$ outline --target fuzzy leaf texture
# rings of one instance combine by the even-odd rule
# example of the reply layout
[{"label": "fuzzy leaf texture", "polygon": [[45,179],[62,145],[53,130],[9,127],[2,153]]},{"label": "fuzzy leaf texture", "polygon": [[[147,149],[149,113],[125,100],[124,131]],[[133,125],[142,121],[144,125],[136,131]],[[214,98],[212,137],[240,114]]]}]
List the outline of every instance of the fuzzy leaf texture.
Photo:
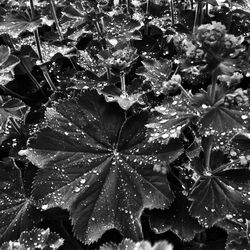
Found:
[{"label": "fuzzy leaf texture", "polygon": [[[116,228],[126,237],[136,240],[142,239],[142,231],[139,219],[144,208],[158,208],[163,209],[169,206],[174,197],[170,189],[167,177],[154,171],[152,166],[161,160],[156,156],[172,149],[167,145],[156,142],[152,143],[147,143],[145,125],[149,116],[144,112],[126,119],[126,113],[116,103],[106,103],[103,97],[95,92],[97,91],[87,91],[76,99],[62,101],[47,109],[46,116],[47,123],[35,137],[29,138],[28,149],[19,152],[26,155],[30,161],[40,168],[34,183],[33,194],[36,200],[40,200],[41,208],[45,209],[59,207],[69,210],[75,234],[80,240],[88,244],[97,240],[107,230]],[[182,145],[175,150],[182,150]]]},{"label": "fuzzy leaf texture", "polygon": [[1,250],[28,250],[26,249],[33,250],[55,250],[62,246],[64,241],[60,236],[55,233],[50,232],[50,231],[49,227],[47,230],[34,228],[36,229],[34,229],[30,231],[26,231],[22,232],[18,241],[12,241],[6,242],[1,246]]},{"label": "fuzzy leaf texture", "polygon": [[250,169],[241,164],[239,160],[229,162],[226,155],[224,155],[222,151],[213,151],[212,148],[213,143],[207,141],[211,140],[207,138],[203,141],[204,159],[197,157],[192,160],[191,165],[199,177],[193,187],[190,193],[189,198],[192,202],[190,209],[191,215],[197,218],[202,225],[206,227],[210,227],[224,218],[232,218],[236,217],[242,219],[243,218],[250,219]]},{"label": "fuzzy leaf texture", "polygon": [[39,219],[39,212],[33,207],[32,202],[26,195],[25,193],[23,181],[21,176],[21,172],[17,166],[10,160],[6,162],[0,162],[0,221],[0,242],[17,239],[22,231],[27,230],[31,228],[36,224]]},{"label": "fuzzy leaf texture", "polygon": [[124,239],[119,245],[112,244],[108,244],[100,247],[100,250],[173,250],[173,245],[168,243],[167,241],[163,241],[157,242],[152,246],[149,241],[143,241],[135,243],[132,241],[128,239]]}]

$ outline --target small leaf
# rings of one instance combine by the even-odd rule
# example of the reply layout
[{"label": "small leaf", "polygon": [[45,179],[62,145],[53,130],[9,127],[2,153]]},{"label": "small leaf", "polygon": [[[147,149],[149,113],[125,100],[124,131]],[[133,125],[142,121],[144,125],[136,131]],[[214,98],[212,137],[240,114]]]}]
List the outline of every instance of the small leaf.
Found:
[{"label": "small leaf", "polygon": [[155,59],[150,59],[142,61],[144,68],[140,68],[137,70],[137,74],[145,77],[148,82],[149,80],[152,85],[152,89],[156,92],[155,93],[159,95],[163,90],[163,82],[164,82],[168,81],[170,76],[172,72],[172,64],[170,60],[164,59],[157,60]]},{"label": "small leaf", "polygon": [[204,230],[200,225],[196,219],[190,216],[188,209],[189,209],[190,203],[187,198],[182,195],[177,195],[174,201],[171,206],[168,210],[161,211],[157,211],[153,213],[150,219],[150,224],[152,229],[157,233],[163,233],[169,230],[175,233],[178,237],[184,241],[190,241],[194,238],[195,234]]},{"label": "small leaf", "polygon": [[7,162],[0,162],[0,201],[0,242],[17,239],[22,231],[28,230],[34,226],[40,218],[39,212],[34,208],[33,204],[31,199],[26,196],[21,175],[21,172],[11,160]]},{"label": "small leaf", "polygon": [[198,113],[193,109],[186,98],[182,96],[176,96],[169,102],[164,105],[156,107],[153,109],[159,114],[155,114],[157,115],[148,121],[150,122],[146,126],[149,130],[149,141],[153,141],[157,140],[160,141],[164,141],[167,143],[170,138],[178,138],[184,128],[188,126],[191,121],[196,118]]},{"label": "small leaf", "polygon": [[27,107],[21,100],[7,96],[8,97],[0,96],[0,131],[3,131],[7,121],[9,117],[13,117],[15,119],[19,119],[23,117],[23,115],[27,109]]}]

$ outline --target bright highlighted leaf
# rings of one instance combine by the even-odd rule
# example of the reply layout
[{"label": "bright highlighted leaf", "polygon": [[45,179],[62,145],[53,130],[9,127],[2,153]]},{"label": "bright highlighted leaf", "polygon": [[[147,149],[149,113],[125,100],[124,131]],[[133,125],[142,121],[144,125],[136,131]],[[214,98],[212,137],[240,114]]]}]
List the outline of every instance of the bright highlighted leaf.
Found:
[{"label": "bright highlighted leaf", "polygon": [[227,157],[220,151],[212,151],[212,143],[205,144],[204,142],[203,147],[206,145],[204,149],[204,158],[194,158],[191,164],[199,177],[191,191],[189,198],[192,202],[190,209],[191,215],[197,218],[201,224],[207,227],[211,227],[217,222],[225,218],[232,218],[237,215],[238,218],[243,218],[250,219],[250,170],[241,165],[239,160],[228,162]]},{"label": "bright highlighted leaf", "polygon": [[150,59],[142,61],[144,68],[142,67],[137,70],[137,74],[145,77],[145,80],[150,81],[151,85],[152,83],[152,88],[155,92],[158,95],[163,92],[163,83],[168,81],[170,76],[172,72],[172,63],[170,60],[164,59],[157,60],[155,59]]},{"label": "bright highlighted leaf", "polygon": [[[29,140],[28,149],[20,152],[20,154],[25,154],[31,162],[41,168],[34,183],[33,195],[37,200],[41,199],[40,203],[43,210],[58,206],[70,211],[74,231],[77,237],[88,244],[97,240],[107,230],[116,228],[126,237],[136,240],[143,238],[139,219],[144,208],[158,208],[163,209],[169,206],[174,197],[170,189],[166,176],[153,170],[153,166],[160,161],[157,156],[163,153],[167,153],[169,149],[168,145],[155,142],[151,143],[147,142],[145,127],[148,117],[147,113],[143,112],[137,115],[127,118],[126,113],[116,103],[106,103],[103,97],[95,91],[87,91],[77,99],[65,100],[56,104],[51,108],[47,109],[46,115],[47,123],[36,136]],[[182,150],[181,144],[176,150]]]},{"label": "bright highlighted leaf", "polygon": [[0,132],[4,130],[4,127],[9,117],[12,117],[16,119],[22,118],[23,114],[27,108],[27,106],[20,100],[15,98],[9,97],[0,96]]},{"label": "bright highlighted leaf", "polygon": [[0,162],[0,226],[0,242],[10,240],[17,239],[22,231],[31,229],[39,218],[39,213],[34,207],[31,200],[26,196],[20,170],[16,167],[12,161],[7,162]]},{"label": "bright highlighted leaf", "polygon": [[59,247],[63,245],[64,240],[61,238],[55,233],[51,233],[49,227],[47,230],[34,228],[36,229],[34,229],[30,231],[26,231],[22,232],[18,241],[14,241],[6,242],[1,246],[1,250],[25,250],[29,249],[30,250],[55,250],[59,248]]},{"label": "bright highlighted leaf", "polygon": [[2,45],[1,47],[0,45],[0,85],[3,85],[14,79],[14,73],[13,71],[15,66],[20,63],[20,59],[15,56],[10,54],[11,52],[9,47],[7,46]]},{"label": "bright highlighted leaf", "polygon": [[143,241],[135,243],[132,241],[128,239],[124,239],[119,245],[112,244],[108,244],[100,247],[100,250],[173,250],[173,245],[168,243],[167,241],[161,241],[157,242],[152,246],[150,242],[146,241]]},{"label": "bright highlighted leaf", "polygon": [[184,195],[178,195],[175,200],[171,205],[170,209],[162,211],[157,211],[151,216],[150,220],[151,228],[157,233],[163,233],[170,230],[180,237],[184,241],[189,241],[193,239],[196,233],[200,232],[204,230],[200,225],[196,219],[190,216],[188,209],[189,209],[190,203]]},{"label": "bright highlighted leaf", "polygon": [[175,96],[171,102],[169,102],[164,105],[153,108],[157,112],[156,117],[152,118],[146,126],[149,130],[149,134],[150,138],[149,141],[165,141],[166,144],[170,138],[178,138],[180,135],[183,129],[187,127],[192,120],[196,118],[198,113],[191,107],[188,101],[182,96]]},{"label": "bright highlighted leaf", "polygon": [[27,12],[23,12],[16,15],[12,15],[12,14],[5,16],[3,22],[0,22],[0,34],[9,34],[11,37],[16,38],[23,32],[26,31],[32,32],[44,24],[51,26],[53,23],[53,21],[49,20],[45,17],[42,17],[38,16],[33,19],[30,18],[30,14]]}]

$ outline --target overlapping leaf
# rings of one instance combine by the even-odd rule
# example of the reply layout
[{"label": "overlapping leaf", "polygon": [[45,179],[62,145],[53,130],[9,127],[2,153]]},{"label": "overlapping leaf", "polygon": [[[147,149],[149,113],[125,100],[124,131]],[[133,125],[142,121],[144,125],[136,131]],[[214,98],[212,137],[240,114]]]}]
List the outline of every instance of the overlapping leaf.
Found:
[{"label": "overlapping leaf", "polygon": [[12,118],[18,119],[22,118],[22,117],[24,113],[26,109],[27,111],[27,107],[21,100],[14,98],[8,97],[10,96],[4,97],[0,96],[0,131],[4,131],[4,127],[9,117],[14,117]]},{"label": "overlapping leaf", "polygon": [[6,242],[1,246],[1,250],[28,250],[26,249],[33,250],[55,250],[62,246],[64,241],[59,235],[55,233],[51,233],[49,227],[47,230],[35,228],[30,231],[26,231],[22,232],[18,241],[12,241]]},{"label": "overlapping leaf", "polygon": [[[65,100],[56,104],[46,112],[47,126],[43,127],[37,135],[29,140],[28,149],[20,152],[26,155],[30,161],[41,168],[34,183],[33,196],[40,201],[42,209],[46,209],[59,206],[70,211],[74,232],[79,239],[87,243],[95,242],[107,229],[116,228],[126,237],[136,240],[141,239],[142,235],[139,219],[144,208],[167,208],[173,199],[173,195],[170,189],[166,176],[153,171],[154,164],[160,161],[156,155],[172,150],[167,145],[156,142],[148,143],[146,137],[146,132],[144,127],[148,117],[147,113],[143,112],[129,118],[125,117],[126,113],[115,103],[105,103],[104,98],[93,91],[87,91],[77,99]],[[183,149],[179,147],[176,151]]]},{"label": "overlapping leaf", "polygon": [[0,34],[8,34],[12,37],[14,38],[18,38],[21,33],[25,31],[33,32],[35,30],[40,26],[44,24],[51,26],[53,23],[53,21],[49,20],[45,17],[43,17],[37,16],[36,18],[32,19],[31,20],[30,15],[27,11],[26,13],[20,13],[17,15],[10,14],[4,17],[4,21],[0,23]]},{"label": "overlapping leaf", "polygon": [[20,59],[13,55],[11,55],[11,53],[10,48],[7,46],[0,46],[0,85],[3,85],[14,79],[14,75],[13,70],[16,65],[20,63]]},{"label": "overlapping leaf", "polygon": [[214,84],[214,88],[212,85],[209,85],[207,90],[195,95],[192,101],[194,106],[199,107],[201,114],[201,118],[199,122],[201,127],[200,132],[206,135],[215,135],[218,137],[230,138],[238,132],[242,131],[246,131],[249,127],[250,113],[250,106],[238,106],[227,108],[229,107],[224,106],[224,100],[228,90],[226,86]]},{"label": "overlapping leaf", "polygon": [[232,218],[237,215],[237,218],[243,218],[250,219],[250,170],[241,165],[239,160],[228,162],[227,157],[220,151],[212,151],[211,149],[213,144],[210,142],[203,144],[204,152],[204,158],[194,158],[191,164],[199,177],[191,191],[189,198],[192,202],[190,209],[191,215],[197,218],[202,225],[209,227],[213,226],[217,222],[228,217]]},{"label": "overlapping leaf", "polygon": [[190,203],[187,198],[182,195],[178,195],[175,199],[171,206],[168,210],[162,211],[157,211],[151,216],[150,220],[151,228],[157,233],[163,233],[169,230],[173,231],[177,235],[184,241],[189,241],[193,239],[196,233],[204,230],[195,218],[191,217],[188,210],[189,210]]},{"label": "overlapping leaf", "polygon": [[172,72],[172,63],[170,60],[164,59],[157,60],[155,59],[149,59],[147,60],[142,61],[142,63],[144,67],[142,67],[137,70],[137,74],[140,75],[144,76],[146,80],[151,82],[150,83],[152,84],[152,89],[156,92],[154,93],[159,94],[162,92],[163,86],[163,82],[164,82],[168,81],[170,76]]},{"label": "overlapping leaf", "polygon": [[156,117],[152,118],[146,126],[149,130],[150,141],[154,141],[156,140],[163,141],[167,142],[170,138],[178,138],[185,127],[194,119],[198,116],[198,113],[190,106],[189,102],[185,97],[181,96],[175,96],[173,100],[169,102],[164,105],[154,108],[157,112]]},{"label": "overlapping leaf", "polygon": [[26,196],[21,175],[21,171],[16,167],[12,161],[7,162],[0,162],[0,220],[0,242],[17,239],[22,231],[27,230],[33,227],[35,223],[39,220],[39,212],[34,208],[30,199]]},{"label": "overlapping leaf", "polygon": [[112,244],[108,244],[100,247],[100,250],[173,250],[173,245],[168,243],[167,241],[161,241],[157,242],[152,246],[150,242],[146,241],[143,241],[135,243],[132,241],[128,239],[124,239],[123,242],[118,245]]},{"label": "overlapping leaf", "polygon": [[139,30],[141,26],[140,22],[134,19],[129,18],[126,14],[120,14],[118,15],[111,17],[113,18],[107,17],[104,18],[105,30],[107,39],[127,40],[128,41],[132,39],[136,40],[140,40],[142,36]]}]

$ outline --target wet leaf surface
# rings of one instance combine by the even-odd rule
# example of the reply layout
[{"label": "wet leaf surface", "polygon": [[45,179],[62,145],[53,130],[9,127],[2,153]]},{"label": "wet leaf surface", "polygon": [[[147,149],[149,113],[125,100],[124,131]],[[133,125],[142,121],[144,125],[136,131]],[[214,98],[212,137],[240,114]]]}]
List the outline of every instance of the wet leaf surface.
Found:
[{"label": "wet leaf surface", "polygon": [[[156,142],[148,143],[144,126],[148,118],[147,113],[143,112],[131,117],[126,117],[126,113],[115,104],[105,102],[103,97],[99,95],[94,91],[87,91],[76,99],[62,101],[47,110],[46,115],[47,123],[36,136],[30,139],[27,150],[21,151],[21,155],[26,155],[31,162],[41,168],[35,180],[33,194],[36,200],[41,199],[41,209],[46,209],[58,206],[69,210],[75,233],[78,239],[88,244],[98,239],[108,229],[116,228],[126,237],[137,240],[142,238],[141,226],[139,221],[143,208],[167,208],[170,204],[174,197],[169,187],[167,178],[161,174],[153,171],[154,164],[160,161],[157,157],[158,154],[167,153],[169,149],[166,145]],[[182,145],[175,150],[182,150]]]}]

